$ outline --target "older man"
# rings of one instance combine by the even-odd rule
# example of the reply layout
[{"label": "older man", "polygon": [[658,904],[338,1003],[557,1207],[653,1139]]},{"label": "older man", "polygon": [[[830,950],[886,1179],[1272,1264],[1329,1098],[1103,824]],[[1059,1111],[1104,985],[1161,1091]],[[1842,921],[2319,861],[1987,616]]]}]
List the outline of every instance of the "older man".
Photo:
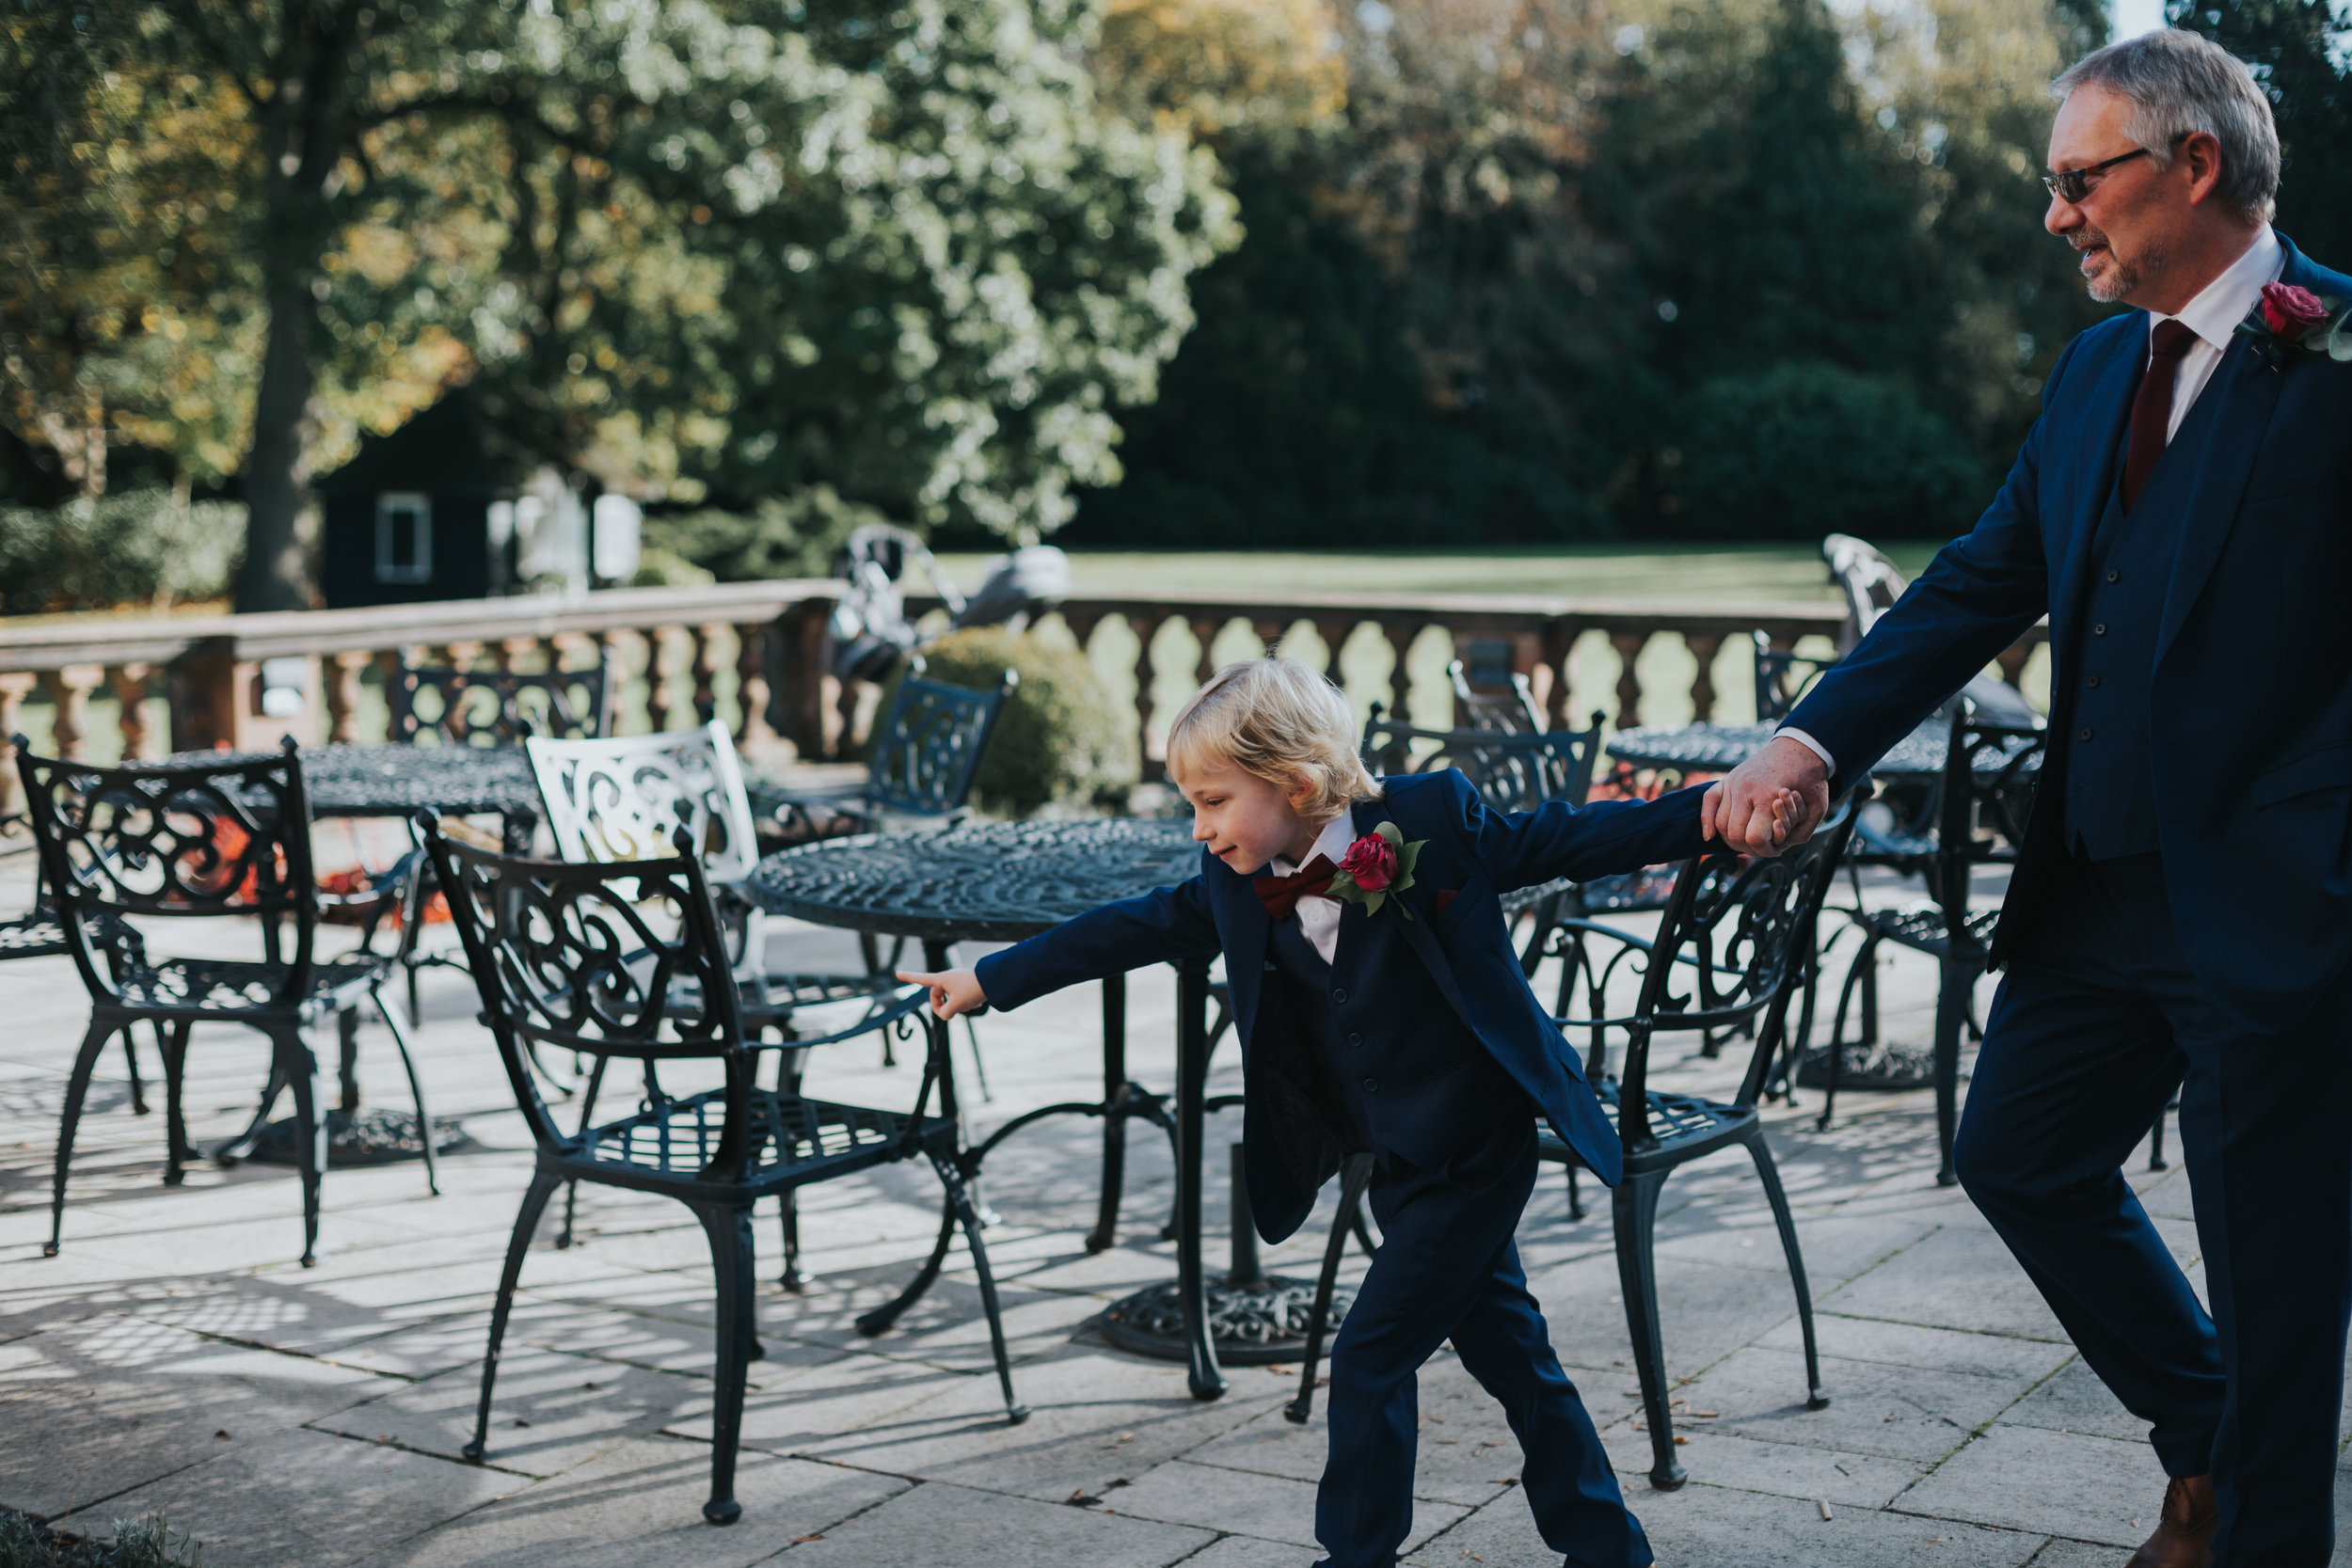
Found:
[{"label": "older man", "polygon": [[[2268,227],[2280,156],[2268,103],[2244,65],[2200,37],[2168,30],[2099,50],[2058,81],[2046,228],[2076,248],[2092,298],[2135,307],[2074,339],[2051,374],[2041,417],[1995,500],[1794,712],[1774,741],[1709,796],[1708,823],[1734,845],[1769,851],[1772,792],[1793,786],[1819,809],[2046,611],[2051,623],[2054,738],[1994,950],[2008,972],[1992,1011],[1957,1140],[1958,1176],[2110,1390],[2142,1419],[2172,1484],[2134,1568],[2323,1568],[2332,1554],[2334,1471],[2352,1261],[2352,366],[2312,348],[2352,298],[2352,279],[2312,262]],[[2122,1178],[2120,1167],[2176,1087],[2210,1315]]]}]

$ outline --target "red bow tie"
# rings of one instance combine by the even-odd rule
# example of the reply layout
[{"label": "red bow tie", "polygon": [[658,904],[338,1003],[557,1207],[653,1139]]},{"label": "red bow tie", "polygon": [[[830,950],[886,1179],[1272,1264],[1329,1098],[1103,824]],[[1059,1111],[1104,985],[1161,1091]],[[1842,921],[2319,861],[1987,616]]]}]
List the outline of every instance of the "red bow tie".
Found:
[{"label": "red bow tie", "polygon": [[1254,890],[1271,918],[1277,922],[1289,918],[1301,896],[1324,895],[1339,869],[1324,855],[1316,854],[1298,872],[1287,877],[1262,875],[1253,878]]}]

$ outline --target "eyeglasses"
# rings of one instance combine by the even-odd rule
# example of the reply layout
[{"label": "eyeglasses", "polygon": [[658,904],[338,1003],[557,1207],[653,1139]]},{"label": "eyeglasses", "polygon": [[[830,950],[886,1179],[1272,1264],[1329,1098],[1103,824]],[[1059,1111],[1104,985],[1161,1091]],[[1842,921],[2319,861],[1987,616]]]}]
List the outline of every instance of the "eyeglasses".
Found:
[{"label": "eyeglasses", "polygon": [[[2152,155],[2153,149],[2141,147],[2091,166],[2042,176],[2042,181],[2053,195],[2072,204],[2081,203],[2094,187],[2090,182],[2090,177],[2139,157]],[[2174,143],[2185,139],[2185,135],[2173,138]]]}]

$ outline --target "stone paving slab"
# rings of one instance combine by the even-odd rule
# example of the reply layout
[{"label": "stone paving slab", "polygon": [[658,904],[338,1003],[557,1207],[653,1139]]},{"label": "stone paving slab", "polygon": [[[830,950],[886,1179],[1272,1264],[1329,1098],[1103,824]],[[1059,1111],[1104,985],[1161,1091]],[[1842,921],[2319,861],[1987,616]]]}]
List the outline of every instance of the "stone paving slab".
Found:
[{"label": "stone paving slab", "polygon": [[[700,1523],[707,1485],[713,1278],[701,1229],[670,1199],[584,1188],[573,1248],[557,1249],[560,1196],[527,1253],[485,1467],[463,1464],[487,1312],[532,1155],[461,975],[430,972],[418,1054],[440,1113],[464,1117],[469,1143],[442,1163],[444,1196],[428,1198],[415,1164],[328,1173],[319,1268],[299,1269],[299,1196],[290,1169],[195,1165],[183,1188],[161,1187],[160,1115],[132,1116],[118,1051],[103,1062],[73,1169],[65,1255],[40,1260],[56,1100],[87,1008],[69,965],[36,959],[0,973],[0,1503],[102,1531],[113,1516],[166,1504],[213,1563],[921,1564],[995,1560],[1058,1568],[1307,1568],[1325,1427],[1284,1420],[1297,1368],[1232,1369],[1223,1400],[1191,1400],[1180,1367],[1116,1352],[1091,1325],[1119,1295],[1172,1275],[1170,1150],[1156,1131],[1134,1128],[1117,1245],[1091,1255],[1101,1124],[1049,1119],[1002,1146],[982,1182],[1027,1425],[1005,1426],[971,1263],[959,1241],[938,1288],[888,1336],[867,1340],[850,1321],[909,1278],[937,1231],[937,1181],[921,1165],[892,1165],[803,1196],[807,1291],[782,1292],[773,1206],[755,1218],[764,1358],[752,1367],[734,1529]],[[1850,1092],[1824,1133],[1812,1093],[1766,1116],[1806,1255],[1831,1407],[1806,1412],[1794,1300],[1760,1183],[1736,1149],[1677,1173],[1658,1226],[1664,1329],[1687,1487],[1654,1493],[1604,1189],[1585,1181],[1586,1219],[1570,1221],[1562,1172],[1548,1167],[1518,1237],[1535,1295],[1666,1568],[1943,1564],[2118,1568],[2132,1517],[2150,1517],[2162,1493],[2146,1449],[1963,1193],[1935,1186],[1931,1097]],[[1423,1374],[1413,1564],[1551,1564],[1515,1482],[1520,1461],[1502,1414],[1443,1352]],[[1099,1010],[1089,987],[982,1024],[992,1099],[969,1095],[975,1129],[1092,1091]],[[264,1056],[251,1037],[208,1027],[191,1055],[188,1105],[199,1143],[243,1125]],[[1131,983],[1130,1067],[1138,1082],[1165,1086],[1172,1072],[1173,985],[1157,970]],[[851,1102],[902,1103],[918,1073],[859,1045],[817,1057],[811,1088]],[[2175,1146],[2173,1170],[2126,1172],[2194,1280],[2197,1244]],[[1889,953],[1883,982],[1890,1037],[1926,1036],[1933,970]],[[1212,1268],[1222,1265],[1235,1113],[1211,1118],[1205,1195]],[[1736,1046],[1719,1059],[1662,1051],[1652,1079],[1662,1087],[1724,1094],[1745,1064]],[[360,1085],[370,1103],[402,1105],[407,1091],[379,1027],[362,1029]],[[844,939],[778,922],[771,961],[792,968],[849,958]],[[1268,1268],[1311,1276],[1332,1209],[1327,1192],[1316,1216],[1264,1258]],[[1240,1087],[1232,1052],[1212,1071],[1213,1094]]]}]

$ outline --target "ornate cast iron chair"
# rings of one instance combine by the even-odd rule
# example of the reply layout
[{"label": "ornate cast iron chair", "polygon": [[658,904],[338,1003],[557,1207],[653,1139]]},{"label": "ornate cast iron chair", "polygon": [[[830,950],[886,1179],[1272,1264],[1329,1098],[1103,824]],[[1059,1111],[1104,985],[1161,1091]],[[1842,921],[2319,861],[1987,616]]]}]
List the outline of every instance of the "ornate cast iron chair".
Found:
[{"label": "ornate cast iron chair", "polygon": [[[18,762],[47,879],[72,957],[92,999],[92,1016],[69,1079],[56,1158],[52,1235],[43,1255],[57,1253],[72,1142],[94,1065],[107,1039],[145,1022],[166,1029],[167,1185],[178,1185],[188,1152],[183,1104],[185,1053],[195,1023],[243,1023],[272,1040],[272,1068],[254,1123],[230,1148],[249,1148],[282,1089],[294,1091],[303,1195],[305,1267],[313,1264],[328,1122],[309,1032],[330,1018],[343,1028],[363,1003],[373,1005],[394,1037],[415,1102],[429,1187],[437,1194],[433,1129],[402,1015],[382,994],[393,960],[365,950],[326,959],[314,953],[321,902],[312,873],[309,813],[298,757],[290,739],[280,754],[183,766],[101,768],[35,756],[19,738]],[[127,949],[102,951],[96,934],[108,920],[248,917],[259,923],[260,958],[155,958]]]},{"label": "ornate cast iron chair", "polygon": [[[1807,1408],[1823,1408],[1809,1290],[1791,1213],[1757,1113],[1757,1102],[1786,1037],[1786,1012],[1802,991],[1816,916],[1851,830],[1851,804],[1840,804],[1807,844],[1774,860],[1747,860],[1718,848],[1682,864],[1654,943],[1605,927],[1590,928],[1638,952],[1642,984],[1630,1015],[1563,1024],[1596,1031],[1585,1071],[1622,1138],[1626,1175],[1613,1194],[1614,1238],[1623,1294],[1653,1450],[1652,1485],[1674,1490],[1686,1477],[1676,1457],[1659,1307],[1653,1235],[1659,1198],[1667,1178],[1680,1165],[1735,1145],[1750,1152],[1774,1216],[1795,1291],[1806,1363]],[[1728,1102],[1648,1087],[1651,1046],[1659,1033],[1717,1030],[1754,1022],[1756,1044],[1740,1088]],[[1324,1324],[1312,1323],[1299,1396],[1285,1410],[1293,1420],[1304,1421],[1310,1412]],[[1317,1300],[1327,1300],[1342,1249],[1337,1226],[1327,1249]],[[1574,1165],[1574,1154],[1546,1128],[1539,1132],[1539,1157]],[[1352,1163],[1343,1191],[1343,1216],[1362,1187],[1362,1172]],[[1624,1037],[1621,1076],[1609,1075],[1608,1036]]]},{"label": "ornate cast iron chair", "polygon": [[760,805],[772,816],[787,841],[801,842],[890,827],[910,820],[940,826],[962,817],[983,754],[1005,701],[1018,684],[1018,673],[1009,669],[994,690],[976,690],[926,678],[922,659],[913,658],[891,704],[874,728],[867,781],[854,788],[832,793],[763,791]]},{"label": "ornate cast iron chair", "polygon": [[1759,628],[1753,631],[1756,715],[1758,722],[1771,722],[1785,719],[1822,673],[1838,662],[1838,656],[1810,658],[1797,655],[1793,649],[1775,647],[1768,631]]},{"label": "ornate cast iron chair", "polygon": [[390,738],[397,743],[423,743],[428,735],[442,744],[515,745],[529,736],[596,736],[611,733],[614,683],[608,658],[590,668],[531,673],[402,664],[389,684]]},{"label": "ornate cast iron chair", "polygon": [[1543,713],[1534,699],[1527,677],[1515,672],[1509,673],[1507,689],[1480,689],[1473,687],[1465,662],[1457,658],[1447,666],[1454,694],[1456,727],[1511,733],[1538,733],[1546,728]]},{"label": "ornate cast iron chair", "polygon": [[[33,904],[24,913],[0,921],[0,961],[70,956],[72,950],[39,863],[37,846],[31,846],[36,857]],[[105,956],[111,969],[118,950],[143,958],[143,942],[135,927],[110,916],[92,925],[94,945]],[[133,1035],[126,1030],[121,1037],[133,1114],[145,1117],[151,1111]],[[0,818],[0,836],[31,833],[28,818],[12,813]],[[156,1025],[156,1039],[159,1053],[166,1048],[167,1037],[163,1025]],[[10,848],[11,854],[24,852],[22,848]]]},{"label": "ornate cast iron chair", "polygon": [[1984,973],[1997,911],[1970,910],[1970,885],[1975,866],[2013,863],[2032,805],[2047,730],[1979,719],[1963,704],[1955,711],[1939,795],[1935,835],[1918,865],[1928,881],[1930,901],[1904,909],[1866,911],[1857,916],[1864,938],[1841,990],[1826,1051],[1827,1071],[1819,1127],[1829,1126],[1843,1069],[1847,1011],[1858,989],[1864,993],[1863,1043],[1873,1036],[1876,966],[1881,944],[1888,942],[1933,957],[1941,969],[1934,1042],[1934,1068],[1940,1142],[1939,1183],[1953,1183],[1952,1147],[1956,1128],[1958,1061],[1963,1033],[1974,1027],[1970,1007],[1975,978]]},{"label": "ornate cast iron chair", "polygon": [[[532,736],[524,741],[559,852],[566,862],[580,863],[655,859],[670,854],[680,831],[697,848],[731,955],[745,1034],[754,1044],[771,1037],[789,1048],[779,1053],[779,1089],[797,1094],[806,1053],[792,1021],[795,1010],[862,1000],[873,1005],[901,990],[892,974],[768,974],[762,913],[741,890],[758,861],[753,814],[736,751],[723,723],[714,721],[697,730],[633,736],[555,740]],[[801,1290],[796,1207],[790,1190],[781,1195],[787,1289]],[[583,1126],[593,1117],[607,1059],[600,1056],[588,1073],[580,1114]],[[568,1184],[559,1247],[570,1245],[574,1231],[576,1183]]]},{"label": "ornate cast iron chair", "polygon": [[[924,1157],[938,1175],[974,1260],[1009,1420],[1018,1423],[1027,1413],[1015,1402],[994,1283],[980,1236],[980,1220],[960,1170],[957,1122],[929,1108],[947,1068],[946,1026],[925,1019],[926,1068],[911,1112],[823,1102],[755,1083],[755,1047],[746,1037],[724,941],[693,841],[680,830],[671,856],[584,865],[506,857],[448,840],[430,813],[420,824],[452,908],[489,1025],[538,1153],[516,1219],[491,1317],[477,1427],[466,1456],[484,1461],[500,1350],[522,1265],[548,1201],[558,1185],[578,1180],[668,1196],[687,1205],[707,1230],[717,1277],[714,1437],[708,1522],[728,1525],[741,1514],[732,1485],[748,1363],[757,1356],[752,1208],[760,1199],[889,1163]],[[528,1054],[533,1046],[654,1064],[693,1059],[717,1065],[723,1087],[671,1097],[648,1071],[644,1100],[629,1115],[566,1133],[542,1101]],[[917,991],[818,1043],[908,1024],[927,1000]]]}]

